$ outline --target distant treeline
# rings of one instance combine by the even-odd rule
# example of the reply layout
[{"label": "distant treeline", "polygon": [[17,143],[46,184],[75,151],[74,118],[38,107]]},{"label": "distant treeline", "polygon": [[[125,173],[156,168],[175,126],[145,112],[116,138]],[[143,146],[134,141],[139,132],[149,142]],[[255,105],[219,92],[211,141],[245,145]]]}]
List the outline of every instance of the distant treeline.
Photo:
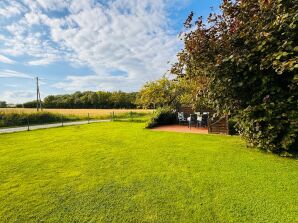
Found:
[{"label": "distant treeline", "polygon": [[6,108],[7,107],[7,103],[4,101],[0,101],[0,108]]},{"label": "distant treeline", "polygon": [[[113,92],[99,91],[97,92],[88,91],[84,92],[76,92],[72,94],[58,95],[52,95],[48,96],[43,100],[42,104],[44,108],[96,108],[100,109],[121,108],[129,108],[129,109],[137,107],[136,102],[137,92],[128,93],[120,91]],[[36,101],[30,101],[32,102],[27,102],[23,104],[18,104],[17,107],[33,108],[36,107]]]}]

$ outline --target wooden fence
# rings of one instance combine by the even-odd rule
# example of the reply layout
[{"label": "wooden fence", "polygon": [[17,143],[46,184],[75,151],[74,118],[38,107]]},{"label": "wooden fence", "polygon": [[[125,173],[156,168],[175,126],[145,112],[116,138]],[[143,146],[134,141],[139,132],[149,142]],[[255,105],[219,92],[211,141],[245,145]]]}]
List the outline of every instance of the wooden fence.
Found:
[{"label": "wooden fence", "polygon": [[209,118],[208,127],[208,133],[217,134],[222,134],[229,135],[228,116],[226,115],[221,117],[210,119]]}]

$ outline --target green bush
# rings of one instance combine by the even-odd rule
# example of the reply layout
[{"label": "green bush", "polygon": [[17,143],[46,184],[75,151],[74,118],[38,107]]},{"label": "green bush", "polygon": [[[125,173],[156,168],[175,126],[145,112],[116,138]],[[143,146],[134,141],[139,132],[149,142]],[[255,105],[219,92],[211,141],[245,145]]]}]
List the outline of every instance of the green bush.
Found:
[{"label": "green bush", "polygon": [[152,117],[151,118],[148,122],[146,126],[146,128],[153,128],[157,126],[169,124],[172,124],[176,122],[176,114],[173,110],[172,108],[168,107],[162,107],[164,108],[159,108],[154,112]]},{"label": "green bush", "polygon": [[241,118],[239,118],[239,126],[241,130],[241,134],[247,141],[249,146],[256,146],[281,155],[285,153],[297,154],[298,150],[298,121],[297,102],[291,102],[287,101],[287,103],[281,100],[274,100],[273,97],[270,101],[262,103],[259,106],[249,107],[241,112]]},{"label": "green bush", "polygon": [[[27,125],[28,121],[30,125],[43,124],[61,122],[61,115],[47,112],[29,113],[8,113],[0,112],[0,127],[5,127],[22,126]],[[73,121],[81,119],[79,117],[71,116],[63,116],[63,121],[67,122],[68,121]]]},{"label": "green bush", "polygon": [[251,0],[247,1],[239,0],[224,0],[221,6],[221,12],[210,14],[207,25],[200,16],[197,21],[193,21],[194,14],[192,12],[184,24],[188,31],[184,33],[184,48],[178,55],[178,61],[171,69],[172,73],[177,75],[177,80],[184,79],[189,79],[202,85],[197,85],[200,90],[196,96],[199,100],[206,98],[207,104],[219,113],[236,115],[239,130],[250,146],[256,147],[279,154],[286,153],[298,153],[298,84],[297,35],[298,31],[297,0],[279,0],[269,1]]}]

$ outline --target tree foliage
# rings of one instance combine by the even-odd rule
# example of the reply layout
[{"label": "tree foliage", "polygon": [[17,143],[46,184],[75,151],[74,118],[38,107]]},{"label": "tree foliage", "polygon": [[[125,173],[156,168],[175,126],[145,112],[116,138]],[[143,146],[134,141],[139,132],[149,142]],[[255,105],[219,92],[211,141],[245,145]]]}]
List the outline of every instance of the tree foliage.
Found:
[{"label": "tree foliage", "polygon": [[250,145],[255,146],[278,153],[285,151],[298,151],[298,124],[297,120],[298,114],[298,86],[297,82],[298,66],[298,12],[298,0],[289,0],[224,0],[221,6],[221,14],[211,14],[208,19],[208,25],[204,24],[201,16],[194,22],[192,12],[185,23],[185,27],[191,30],[184,33],[185,48],[178,55],[178,62],[172,68],[172,72],[182,79],[192,79],[204,78],[205,82],[202,89],[198,93],[200,97],[206,98],[209,104],[220,113],[236,115],[240,132]]},{"label": "tree foliage", "polygon": [[[51,95],[46,97],[43,101],[43,106],[46,108],[99,108],[103,109],[114,108],[136,108],[135,102],[137,94],[136,92],[130,93],[119,91],[113,92],[99,91],[97,92],[87,91],[85,92],[76,92],[72,94],[58,95]],[[25,105],[18,105],[18,107],[32,108],[36,107],[36,101],[32,101],[23,104]]]},{"label": "tree foliage", "polygon": [[7,103],[4,101],[0,101],[0,108],[6,108],[7,107]]},{"label": "tree foliage", "polygon": [[162,125],[167,125],[176,123],[177,119],[175,111],[170,107],[166,106],[164,107],[160,107],[155,110],[152,116],[146,125],[146,128],[153,128]]},{"label": "tree foliage", "polygon": [[190,79],[183,78],[179,78],[171,79],[166,77],[162,77],[162,78],[152,82],[148,82],[143,86],[138,95],[136,102],[140,107],[147,108],[153,108],[170,107],[175,108],[181,105],[185,105],[189,106],[196,107],[205,103],[203,99],[198,100],[197,95],[201,88],[201,83]]},{"label": "tree foliage", "polygon": [[162,78],[156,81],[148,82],[143,86],[139,93],[136,101],[139,106],[145,108],[155,108],[174,105],[176,102],[176,93],[177,95],[176,87],[176,83],[173,81],[165,77]]}]

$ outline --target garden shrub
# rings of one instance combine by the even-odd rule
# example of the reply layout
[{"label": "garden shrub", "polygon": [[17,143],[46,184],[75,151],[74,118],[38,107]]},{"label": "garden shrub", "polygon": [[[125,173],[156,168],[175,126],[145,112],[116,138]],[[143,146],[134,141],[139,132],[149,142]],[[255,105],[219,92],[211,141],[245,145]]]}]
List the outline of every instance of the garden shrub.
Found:
[{"label": "garden shrub", "polygon": [[241,130],[241,134],[246,140],[250,146],[256,146],[278,154],[290,153],[293,154],[298,152],[298,125],[297,120],[298,114],[297,105],[297,101],[293,103],[281,101],[275,101],[272,97],[270,100],[259,105],[249,107],[241,112],[240,111],[239,126]]},{"label": "garden shrub", "polygon": [[151,118],[148,122],[146,126],[146,128],[153,128],[157,126],[169,124],[171,124],[175,123],[177,118],[176,119],[176,114],[174,110],[170,107],[164,107],[156,109],[156,110]]},{"label": "garden shrub", "polygon": [[[298,0],[251,0],[247,1],[239,0],[224,0],[220,8],[222,12],[210,14],[207,26],[202,17],[193,22],[194,14],[192,12],[184,24],[188,30],[183,34],[184,49],[178,53],[178,63],[174,64],[171,70],[177,76],[177,80],[184,79],[190,79],[198,82],[198,85],[202,85],[202,90],[198,92],[197,98],[201,100],[205,98],[209,106],[221,114],[232,114],[237,120],[237,127],[249,146],[256,147],[279,154],[298,152],[298,49],[297,45],[298,39],[298,19],[297,15],[298,5]],[[204,82],[199,82],[203,78],[208,80]]]}]

